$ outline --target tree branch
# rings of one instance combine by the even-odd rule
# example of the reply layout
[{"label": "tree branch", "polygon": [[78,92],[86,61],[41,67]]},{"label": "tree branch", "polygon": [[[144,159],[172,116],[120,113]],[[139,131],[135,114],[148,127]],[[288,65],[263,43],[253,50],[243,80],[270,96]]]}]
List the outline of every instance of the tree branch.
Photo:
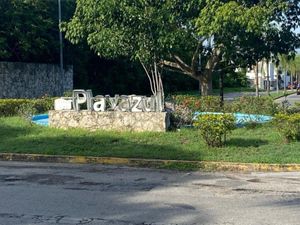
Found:
[{"label": "tree branch", "polygon": [[197,62],[197,57],[199,57],[199,51],[200,47],[202,44],[202,42],[198,42],[197,46],[192,58],[191,65],[192,70],[195,71],[197,70],[197,64],[196,66]]},{"label": "tree branch", "polygon": [[151,92],[154,94],[154,91],[152,81],[148,71],[143,62],[139,59],[140,62],[144,70],[145,71],[150,83]]},{"label": "tree branch", "polygon": [[182,70],[188,72],[192,74],[193,71],[192,71],[191,67],[184,62],[179,56],[175,55],[173,56],[175,60],[179,66]]},{"label": "tree branch", "polygon": [[166,66],[165,69],[171,72],[182,73],[187,75],[194,79],[199,79],[190,72],[183,69],[179,64],[180,63],[173,62],[166,60],[162,60],[164,61],[161,61],[160,65]]}]

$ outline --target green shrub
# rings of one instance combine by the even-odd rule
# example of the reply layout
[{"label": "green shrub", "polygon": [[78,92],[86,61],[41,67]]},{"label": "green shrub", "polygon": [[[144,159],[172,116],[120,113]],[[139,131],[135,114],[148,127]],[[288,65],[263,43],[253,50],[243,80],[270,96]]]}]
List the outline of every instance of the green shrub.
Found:
[{"label": "green shrub", "polygon": [[200,97],[202,96],[182,95],[176,95],[172,97],[176,105],[176,106],[185,107],[194,112],[198,111],[199,112],[229,112],[227,113],[239,112],[249,114],[256,114],[273,115],[279,112],[279,104],[275,103],[271,97],[267,96],[256,97],[254,96],[244,96],[236,99],[232,101],[225,101],[224,105],[225,106],[221,107],[220,100],[220,96],[208,96]]},{"label": "green shrub", "polygon": [[27,102],[29,103],[24,103],[19,106],[18,109],[18,115],[23,118],[30,123],[31,123],[31,120],[32,116],[36,114],[37,112],[36,108],[35,107],[33,102]]},{"label": "green shrub", "polygon": [[286,142],[295,141],[299,141],[300,139],[300,113],[290,114],[282,113],[278,113],[280,114],[276,114],[273,120],[273,122],[277,128],[278,130],[285,139]]},{"label": "green shrub", "polygon": [[272,115],[276,114],[279,110],[279,106],[276,102],[275,104],[274,101],[271,97],[267,96],[256,97],[254,96],[243,96],[231,102],[226,102],[224,105],[224,111],[227,112],[237,112],[249,114],[257,114],[268,115]]},{"label": "green shrub", "polygon": [[202,137],[205,141],[208,146],[213,147],[222,147],[226,141],[226,138],[229,133],[235,128],[235,119],[233,115],[231,114],[201,114],[199,115],[198,115],[194,123],[193,124],[195,127],[199,129],[199,132]]},{"label": "green shrub", "polygon": [[295,102],[293,106],[289,107],[288,107],[284,110],[281,111],[288,113],[289,114],[291,114],[300,113],[300,103],[296,102]]},{"label": "green shrub", "polygon": [[189,125],[192,125],[193,113],[188,107],[185,107],[181,105],[177,105],[175,109],[170,115],[171,128],[178,128]]},{"label": "green shrub", "polygon": [[182,95],[174,95],[176,96],[172,96],[176,105],[176,106],[185,107],[194,112],[196,111],[203,112],[218,112],[222,111],[222,107],[220,105],[220,97],[218,96],[200,96]]},{"label": "green shrub", "polygon": [[48,110],[53,110],[54,108],[54,102],[55,98],[45,97],[42,98],[33,100],[34,107],[36,108],[37,112],[38,113],[42,113],[50,111]]},{"label": "green shrub", "polygon": [[22,108],[21,106],[25,104],[31,104],[31,105],[37,113],[43,113],[48,111],[53,108],[54,104],[54,98],[45,97],[44,98],[38,99],[0,99],[0,116],[12,116],[19,115],[20,108]]}]

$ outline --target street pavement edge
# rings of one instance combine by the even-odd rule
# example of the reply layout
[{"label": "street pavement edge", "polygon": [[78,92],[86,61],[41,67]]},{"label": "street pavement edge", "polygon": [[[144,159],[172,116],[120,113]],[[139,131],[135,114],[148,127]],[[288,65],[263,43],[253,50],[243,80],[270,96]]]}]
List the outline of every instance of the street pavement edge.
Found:
[{"label": "street pavement edge", "polygon": [[0,160],[5,161],[15,161],[36,162],[59,163],[67,163],[90,164],[96,164],[117,165],[139,167],[157,168],[172,169],[179,169],[211,171],[221,171],[260,172],[283,172],[300,171],[300,164],[277,164],[255,163],[246,163],[224,162],[197,161],[175,160],[144,159],[130,158],[104,157],[78,156],[54,155],[32,154],[6,153],[0,153]]}]

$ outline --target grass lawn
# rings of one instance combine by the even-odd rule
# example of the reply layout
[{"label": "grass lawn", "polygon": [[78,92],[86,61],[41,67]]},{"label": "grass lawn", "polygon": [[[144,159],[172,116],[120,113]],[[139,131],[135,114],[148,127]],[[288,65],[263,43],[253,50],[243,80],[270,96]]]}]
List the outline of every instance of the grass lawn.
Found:
[{"label": "grass lawn", "polygon": [[300,163],[300,144],[296,142],[287,144],[283,144],[283,140],[270,124],[254,129],[240,128],[235,130],[228,141],[226,147],[220,149],[207,147],[198,135],[197,131],[192,129],[183,129],[178,132],[154,133],[149,132],[145,133],[95,132],[90,132],[78,129],[63,130],[31,125],[17,117],[11,117],[7,118],[0,118],[0,152],[31,153],[70,155],[99,156],[129,157],[134,158],[161,159],[200,160],[211,161],[252,162],[275,163]]}]

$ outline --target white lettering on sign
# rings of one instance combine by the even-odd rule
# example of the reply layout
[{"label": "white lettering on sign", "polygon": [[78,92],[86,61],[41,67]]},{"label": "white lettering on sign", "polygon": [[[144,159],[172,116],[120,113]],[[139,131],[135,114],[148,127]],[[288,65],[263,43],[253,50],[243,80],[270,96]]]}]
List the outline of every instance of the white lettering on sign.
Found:
[{"label": "white lettering on sign", "polygon": [[72,100],[65,100],[67,99],[59,98],[61,99],[56,99],[54,102],[54,109],[57,110],[71,110],[72,108]]},{"label": "white lettering on sign", "polygon": [[99,95],[93,97],[91,90],[76,89],[78,90],[73,90],[73,94],[71,98],[61,98],[55,100],[55,110],[70,110],[72,109],[78,111],[84,106],[87,110],[100,112],[109,111],[137,112],[146,112],[161,111],[164,109],[158,108],[163,104],[157,101],[162,101],[161,96],[152,96],[150,97],[134,95],[115,95],[113,98],[108,95],[103,96]]},{"label": "white lettering on sign", "polygon": [[93,107],[94,111],[103,111],[101,112],[105,111],[106,105],[105,97],[104,99],[103,97],[101,98],[93,104]]}]

